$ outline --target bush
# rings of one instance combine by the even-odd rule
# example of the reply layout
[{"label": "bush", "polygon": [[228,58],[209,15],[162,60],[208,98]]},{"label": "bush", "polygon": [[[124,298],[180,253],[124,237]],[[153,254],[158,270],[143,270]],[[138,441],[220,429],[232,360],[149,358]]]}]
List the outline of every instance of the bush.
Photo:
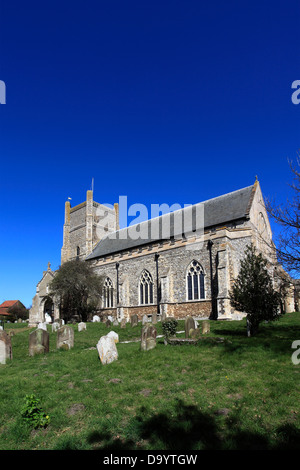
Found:
[{"label": "bush", "polygon": [[44,412],[42,410],[39,406],[39,400],[32,393],[31,395],[26,395],[24,407],[22,409],[21,413],[22,417],[27,424],[36,429],[40,427],[45,427],[49,424],[50,420],[49,416]]},{"label": "bush", "polygon": [[167,338],[171,336],[175,336],[176,332],[177,324],[178,326],[178,321],[174,318],[168,318],[163,322],[162,323],[162,327],[164,335]]}]

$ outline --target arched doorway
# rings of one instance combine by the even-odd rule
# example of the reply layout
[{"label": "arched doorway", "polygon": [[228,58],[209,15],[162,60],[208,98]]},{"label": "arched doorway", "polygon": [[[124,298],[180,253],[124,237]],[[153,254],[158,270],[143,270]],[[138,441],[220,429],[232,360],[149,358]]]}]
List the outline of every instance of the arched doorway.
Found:
[{"label": "arched doorway", "polygon": [[48,322],[50,322],[49,317],[51,317],[51,322],[55,321],[54,320],[54,304],[51,298],[47,298],[47,299],[44,304],[44,317],[46,322],[48,317]]}]

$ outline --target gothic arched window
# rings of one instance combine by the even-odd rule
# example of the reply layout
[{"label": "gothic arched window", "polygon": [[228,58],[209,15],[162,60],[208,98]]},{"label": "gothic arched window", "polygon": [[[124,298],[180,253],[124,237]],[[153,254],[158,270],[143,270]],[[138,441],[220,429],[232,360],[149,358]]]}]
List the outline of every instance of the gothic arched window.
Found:
[{"label": "gothic arched window", "polygon": [[194,259],[190,264],[187,273],[187,300],[199,300],[205,298],[204,279],[204,274],[203,269],[199,262]]},{"label": "gothic arched window", "polygon": [[113,285],[111,280],[108,276],[105,280],[104,285],[104,308],[109,308],[113,307]]},{"label": "gothic arched window", "polygon": [[153,304],[153,282],[151,274],[146,270],[144,270],[141,275],[140,280],[140,304],[142,305]]}]

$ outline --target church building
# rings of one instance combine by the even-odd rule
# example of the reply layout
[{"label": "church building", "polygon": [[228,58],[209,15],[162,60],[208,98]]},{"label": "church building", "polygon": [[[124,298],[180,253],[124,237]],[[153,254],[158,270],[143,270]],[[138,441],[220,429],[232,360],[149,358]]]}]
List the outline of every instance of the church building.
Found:
[{"label": "church building", "polygon": [[[239,272],[240,262],[244,255],[246,246],[253,243],[268,261],[268,268],[275,280],[277,271],[283,272],[276,259],[271,229],[259,182],[256,180],[254,184],[212,199],[124,228],[119,229],[119,207],[117,203],[112,208],[93,201],[93,191],[87,191],[86,201],[72,208],[69,200],[65,204],[65,217],[63,231],[63,244],[61,252],[61,263],[78,258],[92,265],[95,271],[106,279],[98,314],[101,317],[130,318],[134,313],[141,319],[146,313],[149,317],[154,313],[182,319],[189,315],[195,318],[227,319],[240,318],[241,312],[235,312],[230,305],[229,293],[233,283]],[[30,313],[29,324],[34,325],[45,320],[45,314],[53,320],[59,319],[59,299],[48,299],[48,286],[55,273],[49,265],[38,285]],[[285,301],[285,311],[295,311],[293,284],[290,282]],[[183,221],[188,221],[187,228]]]}]

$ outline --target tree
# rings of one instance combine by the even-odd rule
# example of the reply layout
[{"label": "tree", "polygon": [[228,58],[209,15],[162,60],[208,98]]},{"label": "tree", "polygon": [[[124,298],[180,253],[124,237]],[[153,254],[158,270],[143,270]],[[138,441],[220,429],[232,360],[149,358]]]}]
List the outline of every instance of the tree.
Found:
[{"label": "tree", "polygon": [[280,308],[281,298],[280,293],[275,291],[273,287],[272,279],[267,269],[267,260],[263,257],[261,253],[257,254],[254,245],[248,245],[245,252],[245,257],[241,262],[239,274],[230,293],[230,301],[232,306],[237,310],[247,313],[247,335],[252,336],[257,332],[259,324],[265,320],[270,321],[278,319],[281,314]]},{"label": "tree", "polygon": [[297,162],[298,170],[291,161],[289,164],[293,177],[293,183],[289,185],[292,189],[293,195],[292,199],[287,199],[286,205],[276,205],[275,201],[269,200],[266,201],[266,207],[269,214],[281,227],[282,231],[278,237],[278,241],[276,250],[278,260],[289,273],[300,273],[300,157],[298,154]]},{"label": "tree", "polygon": [[27,309],[24,305],[19,302],[17,303],[11,307],[8,308],[7,312],[11,317],[12,321],[15,321],[19,319],[25,320],[28,319],[29,315],[29,309]]},{"label": "tree", "polygon": [[103,285],[103,277],[96,274],[90,264],[79,259],[75,259],[67,262],[61,265],[54,278],[49,285],[50,290],[49,295],[60,299],[61,316],[67,321],[71,319],[74,315],[78,316],[81,321],[86,321],[88,317],[97,307],[102,293]]}]

